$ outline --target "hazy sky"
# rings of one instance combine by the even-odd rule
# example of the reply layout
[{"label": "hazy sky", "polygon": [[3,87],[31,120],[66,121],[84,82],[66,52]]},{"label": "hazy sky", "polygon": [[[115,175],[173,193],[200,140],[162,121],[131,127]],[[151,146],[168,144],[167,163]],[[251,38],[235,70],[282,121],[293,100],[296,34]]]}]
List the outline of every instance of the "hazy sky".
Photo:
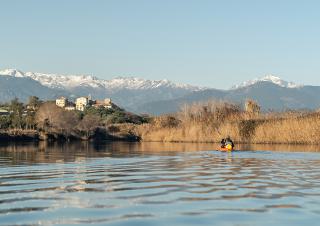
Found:
[{"label": "hazy sky", "polygon": [[92,74],[98,77],[107,79],[119,76],[135,76],[150,79],[169,79],[177,82],[221,88],[228,88],[243,81],[268,74],[273,74],[287,80],[305,84],[320,85],[320,9],[320,1],[293,0],[185,0],[72,0],[0,0],[0,68],[15,68],[25,71],[71,74]]}]

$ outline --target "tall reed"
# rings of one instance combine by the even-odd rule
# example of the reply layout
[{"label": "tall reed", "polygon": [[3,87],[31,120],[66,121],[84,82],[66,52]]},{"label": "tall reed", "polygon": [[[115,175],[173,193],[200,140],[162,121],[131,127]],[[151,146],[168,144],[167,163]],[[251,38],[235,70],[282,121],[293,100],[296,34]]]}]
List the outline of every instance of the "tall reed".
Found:
[{"label": "tall reed", "polygon": [[235,141],[239,143],[281,143],[302,144],[307,143],[318,144],[320,136],[320,113],[316,112],[302,112],[296,111],[276,112],[260,113],[244,110],[239,105],[220,101],[208,101],[206,102],[196,103],[188,105],[183,105],[178,113],[169,115],[164,115],[156,117],[148,124],[144,124],[137,127],[135,131],[141,138],[144,141],[181,142],[218,142],[224,137],[229,136]]}]

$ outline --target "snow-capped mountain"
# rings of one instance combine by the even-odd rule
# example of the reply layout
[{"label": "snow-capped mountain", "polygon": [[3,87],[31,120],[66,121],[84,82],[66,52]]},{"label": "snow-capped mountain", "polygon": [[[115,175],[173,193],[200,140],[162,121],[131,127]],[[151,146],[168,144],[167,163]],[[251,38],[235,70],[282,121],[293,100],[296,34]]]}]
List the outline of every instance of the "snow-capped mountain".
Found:
[{"label": "snow-capped mountain", "polygon": [[320,86],[297,85],[291,82],[286,82],[278,77],[269,75],[262,78],[245,82],[228,90],[207,89],[191,93],[184,96],[169,100],[162,100],[144,104],[139,107],[140,111],[147,112],[158,115],[159,114],[169,113],[178,111],[183,104],[189,104],[195,102],[204,102],[210,100],[220,100],[230,102],[230,101],[243,106],[246,99],[252,99],[256,100],[264,111],[273,110],[300,109],[315,109],[320,108]]},{"label": "snow-capped mountain", "polygon": [[[0,78],[2,82],[1,86],[3,88],[0,92],[0,102],[8,101],[16,97],[26,102],[28,95],[31,95],[33,91],[42,99],[51,99],[58,95],[63,94],[70,98],[73,98],[77,96],[86,96],[90,95],[94,98],[98,99],[102,99],[107,97],[112,99],[116,104],[133,111],[139,111],[138,106],[142,104],[155,101],[171,99],[183,96],[192,92],[198,91],[204,89],[196,86],[174,83],[168,80],[148,80],[132,77],[119,77],[109,80],[100,79],[90,75],[69,75],[49,74],[29,72],[24,73],[24,72],[14,69],[8,69],[0,71]],[[17,83],[21,84],[21,80],[28,81],[25,86],[14,88],[6,89],[6,87],[12,87],[13,83]],[[35,89],[39,90],[41,86],[41,90],[48,90],[45,92],[35,92]]]},{"label": "snow-capped mountain", "polygon": [[292,82],[289,82],[285,81],[278,77],[273,75],[267,75],[261,78],[256,78],[252,80],[246,81],[238,85],[233,86],[232,89],[236,89],[243,88],[251,86],[260,82],[269,82],[277,85],[282,87],[289,88],[297,88],[302,87],[302,85],[298,85]]},{"label": "snow-capped mountain", "polygon": [[174,83],[166,79],[162,80],[147,80],[139,78],[133,77],[119,77],[109,80],[100,79],[94,76],[90,75],[68,75],[50,74],[30,72],[25,73],[16,69],[6,69],[1,71],[0,70],[0,75],[4,75],[16,77],[29,77],[45,86],[50,88],[71,89],[82,86],[96,88],[104,88],[110,90],[126,89],[131,90],[143,90],[154,89],[163,87],[184,89],[192,91],[196,91],[202,89],[199,87],[184,84],[180,84]]},{"label": "snow-capped mountain", "polygon": [[291,109],[314,109],[320,107],[320,86],[304,86],[285,81],[273,75],[269,75],[259,79],[255,79],[248,81],[236,86],[229,90],[222,90],[212,89],[174,83],[167,80],[158,80],[154,81],[131,77],[120,77],[109,80],[105,80],[89,75],[65,75],[24,72],[13,69],[7,69],[0,72],[0,102],[4,102],[9,101],[16,97],[23,101],[27,101],[29,96],[34,95],[44,100],[51,100],[61,95],[65,96],[72,99],[78,96],[86,96],[90,95],[96,99],[111,98],[113,102],[130,111],[156,114],[173,112],[178,110],[182,104],[187,103],[206,101],[212,99],[231,101],[238,103],[242,103],[248,98],[256,100],[264,110],[272,109],[276,110]]}]

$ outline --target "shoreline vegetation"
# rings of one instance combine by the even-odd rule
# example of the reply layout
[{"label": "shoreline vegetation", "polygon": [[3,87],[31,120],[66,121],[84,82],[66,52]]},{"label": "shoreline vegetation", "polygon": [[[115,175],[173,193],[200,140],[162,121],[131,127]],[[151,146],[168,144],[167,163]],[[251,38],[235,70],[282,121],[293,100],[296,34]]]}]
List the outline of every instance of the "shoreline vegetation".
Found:
[{"label": "shoreline vegetation", "polygon": [[173,142],[202,142],[219,143],[221,139],[230,136],[236,144],[320,144],[320,112],[316,111],[297,111],[271,112],[262,113],[257,102],[251,100],[247,100],[243,109],[240,105],[225,102],[213,101],[192,104],[183,106],[179,112],[174,114],[161,116],[153,118],[150,123],[139,125],[137,129],[138,136],[144,141]]},{"label": "shoreline vegetation", "polygon": [[236,144],[320,144],[320,111],[305,111],[261,112],[258,103],[252,100],[247,100],[244,107],[232,103],[217,101],[209,101],[182,106],[180,111],[176,113],[152,117],[145,115],[139,115],[128,112],[116,106],[112,109],[87,107],[84,111],[68,111],[58,107],[53,101],[42,102],[36,97],[30,97],[27,105],[21,104],[17,98],[6,104],[1,105],[0,109],[6,109],[10,114],[0,116],[0,141],[25,141],[44,140],[48,141],[91,140],[122,141],[167,142],[210,143],[219,143],[222,138],[230,136]]},{"label": "shoreline vegetation", "polygon": [[0,126],[0,140],[11,141],[23,141],[34,140],[57,141],[84,140],[89,140],[138,141],[139,139],[133,131],[135,125],[148,122],[149,118],[145,115],[139,115],[128,112],[114,104],[111,108],[87,106],[84,111],[72,110],[67,110],[57,106],[54,101],[48,101],[44,102],[33,96],[29,98],[28,104],[23,104],[17,99],[12,100],[10,103],[1,105]]}]

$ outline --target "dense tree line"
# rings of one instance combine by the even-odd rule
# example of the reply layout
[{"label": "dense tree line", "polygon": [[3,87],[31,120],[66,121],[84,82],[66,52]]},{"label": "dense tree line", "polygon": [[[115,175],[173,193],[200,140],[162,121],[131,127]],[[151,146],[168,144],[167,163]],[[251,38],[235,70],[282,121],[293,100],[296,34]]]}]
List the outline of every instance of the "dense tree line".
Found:
[{"label": "dense tree line", "polygon": [[126,111],[116,106],[110,109],[102,107],[97,108],[91,107],[86,108],[84,112],[76,111],[67,111],[59,107],[52,101],[43,102],[33,95],[26,105],[21,102],[16,98],[9,103],[0,106],[1,109],[6,109],[11,114],[0,116],[0,129],[15,129],[24,130],[28,129],[37,130],[40,132],[51,134],[58,134],[66,138],[71,136],[75,136],[87,139],[91,137],[99,127],[104,127],[111,124],[126,123],[141,124],[149,121],[148,116],[140,116]]},{"label": "dense tree line", "polygon": [[32,95],[29,99],[27,104],[25,105],[16,98],[11,101],[10,103],[0,105],[0,109],[6,110],[10,113],[7,115],[1,115],[0,118],[0,129],[36,129],[36,127],[35,114],[40,105],[41,105],[42,101],[40,101],[38,97]]}]

